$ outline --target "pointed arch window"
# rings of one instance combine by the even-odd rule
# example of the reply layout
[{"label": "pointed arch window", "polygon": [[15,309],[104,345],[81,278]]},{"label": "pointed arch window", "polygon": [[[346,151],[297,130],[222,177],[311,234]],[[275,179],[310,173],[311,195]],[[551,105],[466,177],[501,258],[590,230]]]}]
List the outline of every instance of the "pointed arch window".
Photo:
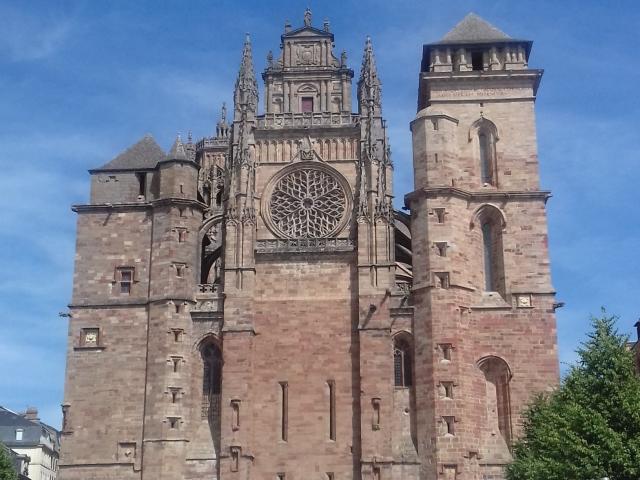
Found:
[{"label": "pointed arch window", "polygon": [[482,290],[486,292],[498,292],[504,299],[506,294],[506,280],[504,262],[503,232],[506,222],[503,214],[496,206],[489,204],[484,204],[477,209],[472,219],[470,227],[477,232],[476,240],[478,245],[478,256],[480,260]]},{"label": "pointed arch window", "polygon": [[512,376],[508,364],[501,358],[493,356],[482,358],[477,364],[484,375],[486,387],[485,399],[486,411],[486,421],[485,426],[487,433],[493,437],[498,433],[507,448],[510,446],[512,435],[512,427],[510,397],[510,381]]},{"label": "pointed arch window", "polygon": [[203,362],[202,404],[202,418],[213,417],[219,416],[219,400],[221,389],[222,357],[219,347],[214,343],[207,343],[201,350],[201,354]]},{"label": "pointed arch window", "polygon": [[484,290],[488,292],[498,292],[504,295],[504,267],[502,237],[502,230],[494,219],[486,219],[482,224],[481,228],[482,234]]},{"label": "pointed arch window", "polygon": [[493,161],[492,148],[489,137],[486,132],[481,131],[478,135],[479,150],[481,171],[481,177],[482,183],[492,185],[494,184],[493,167]]},{"label": "pointed arch window", "polygon": [[411,343],[405,335],[401,335],[394,338],[394,382],[396,387],[411,387],[413,378],[413,359]]},{"label": "pointed arch window", "polygon": [[481,118],[474,122],[469,132],[469,142],[473,141],[476,145],[476,149],[481,183],[485,185],[497,186],[497,166],[496,143],[498,140],[498,132],[494,123],[482,116]]}]

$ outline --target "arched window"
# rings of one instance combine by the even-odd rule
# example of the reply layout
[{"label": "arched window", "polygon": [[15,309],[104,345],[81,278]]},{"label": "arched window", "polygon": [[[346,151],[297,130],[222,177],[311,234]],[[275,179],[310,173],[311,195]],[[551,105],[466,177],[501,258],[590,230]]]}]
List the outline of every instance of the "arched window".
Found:
[{"label": "arched window", "polygon": [[497,185],[497,166],[496,143],[498,140],[498,132],[494,123],[484,117],[482,117],[473,123],[469,132],[469,142],[473,142],[477,145],[476,149],[480,172],[480,180],[483,185]]},{"label": "arched window", "polygon": [[213,417],[218,417],[219,413],[219,400],[221,389],[222,357],[219,347],[214,343],[206,343],[201,349],[201,353],[203,364],[202,401],[202,418]]},{"label": "arched window", "polygon": [[202,238],[201,247],[200,283],[201,284],[217,285],[221,283],[222,265],[222,253],[221,230],[221,226],[218,222],[214,222],[208,229]]},{"label": "arched window", "polygon": [[489,136],[482,130],[478,135],[479,151],[481,171],[481,179],[482,183],[492,185],[494,184],[492,147]]},{"label": "arched window", "polygon": [[412,386],[413,365],[412,358],[413,358],[411,344],[404,334],[395,338],[394,339],[394,382],[396,387],[408,387]]},{"label": "arched window", "polygon": [[484,268],[484,283],[485,291],[490,292],[497,292],[504,293],[504,286],[502,234],[500,227],[495,225],[494,221],[491,219],[483,222],[482,227],[483,258]]},{"label": "arched window", "polygon": [[512,376],[508,365],[503,359],[494,356],[490,356],[482,359],[478,362],[478,366],[484,375],[486,387],[485,403],[486,407],[486,433],[493,437],[499,433],[508,448],[511,442],[512,432],[510,396],[509,384]]},{"label": "arched window", "polygon": [[471,228],[479,230],[478,242],[481,246],[481,250],[482,266],[482,287],[485,292],[499,292],[504,298],[506,290],[506,286],[504,267],[503,240],[503,230],[505,223],[503,213],[496,207],[489,204],[485,204],[476,210],[476,212],[471,223]]}]

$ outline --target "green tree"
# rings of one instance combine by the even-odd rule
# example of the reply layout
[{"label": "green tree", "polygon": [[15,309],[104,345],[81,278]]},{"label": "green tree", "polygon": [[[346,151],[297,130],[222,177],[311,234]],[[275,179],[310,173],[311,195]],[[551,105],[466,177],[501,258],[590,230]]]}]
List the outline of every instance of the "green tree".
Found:
[{"label": "green tree", "polygon": [[554,393],[538,396],[523,415],[523,436],[514,446],[514,461],[507,469],[507,479],[512,480],[597,480],[607,477],[611,480],[640,480],[640,379],[636,373],[633,355],[627,347],[627,337],[619,334],[615,327],[616,317],[607,315],[604,309],[600,318],[592,318],[592,332],[578,350],[578,362],[571,369],[560,386]]},{"label": "green tree", "polygon": [[7,453],[4,447],[0,443],[0,480],[17,480],[17,474],[14,469],[13,464],[11,459]]}]

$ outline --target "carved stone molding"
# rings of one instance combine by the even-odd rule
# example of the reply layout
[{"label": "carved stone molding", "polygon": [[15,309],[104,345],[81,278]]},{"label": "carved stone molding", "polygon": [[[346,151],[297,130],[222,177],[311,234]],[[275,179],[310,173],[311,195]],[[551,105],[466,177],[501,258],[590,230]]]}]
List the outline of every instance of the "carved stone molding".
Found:
[{"label": "carved stone molding", "polygon": [[256,253],[266,254],[287,253],[306,253],[339,252],[345,252],[354,250],[355,246],[353,240],[346,238],[302,238],[298,239],[280,239],[258,240],[256,243]]}]

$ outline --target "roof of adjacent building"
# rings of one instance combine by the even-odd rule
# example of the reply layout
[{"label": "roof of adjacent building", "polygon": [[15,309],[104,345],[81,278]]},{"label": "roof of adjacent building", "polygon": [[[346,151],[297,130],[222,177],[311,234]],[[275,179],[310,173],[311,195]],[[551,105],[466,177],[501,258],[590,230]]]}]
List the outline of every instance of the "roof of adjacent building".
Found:
[{"label": "roof of adjacent building", "polygon": [[[17,413],[0,406],[0,442],[10,447],[20,447],[37,446],[43,444],[43,436],[46,442],[50,442],[50,447],[56,452],[59,448],[60,434],[56,429],[37,419],[32,420],[25,418],[24,414]],[[22,430],[22,440],[16,440],[16,430]],[[34,409],[36,415],[38,411]]]},{"label": "roof of adjacent building", "polygon": [[135,170],[143,170],[155,168],[158,162],[165,159],[165,153],[151,135],[147,134],[139,141],[118,155],[113,159],[101,167],[92,171],[112,171]]}]

